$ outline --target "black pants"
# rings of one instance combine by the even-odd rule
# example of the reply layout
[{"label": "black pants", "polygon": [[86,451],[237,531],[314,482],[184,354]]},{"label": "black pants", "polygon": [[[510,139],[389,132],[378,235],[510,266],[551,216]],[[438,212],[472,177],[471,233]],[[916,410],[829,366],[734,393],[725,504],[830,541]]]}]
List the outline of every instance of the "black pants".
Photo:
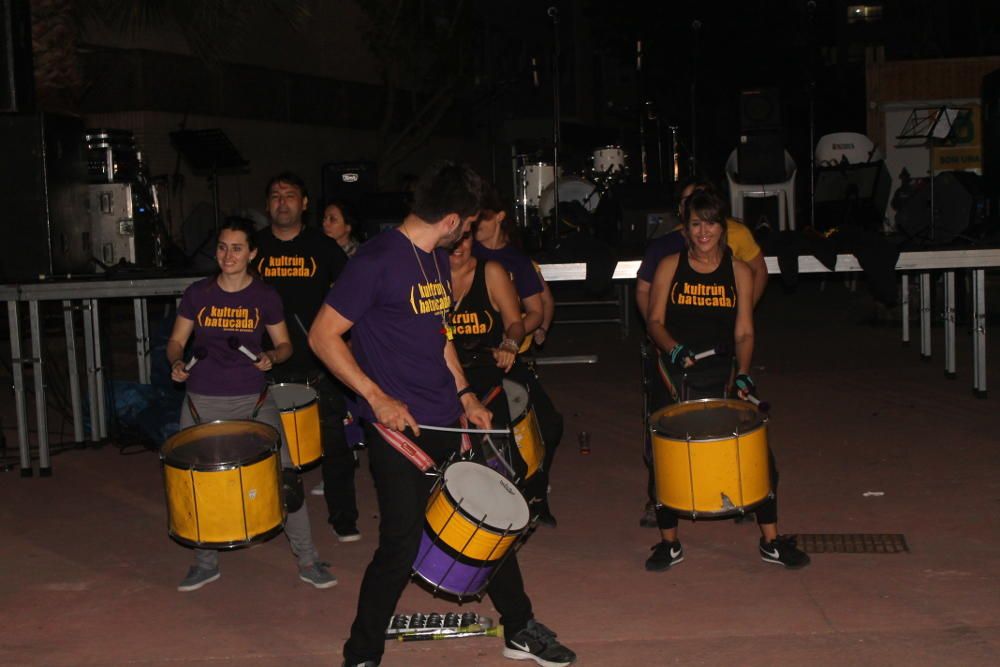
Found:
[{"label": "black pants", "polygon": [[275,368],[274,377],[277,382],[290,382],[310,385],[319,394],[319,414],[323,454],[321,469],[324,486],[324,495],[328,510],[328,522],[333,525],[354,525],[358,518],[355,484],[355,473],[356,461],[353,450],[348,445],[343,422],[346,412],[343,390],[326,371],[315,370],[304,377],[300,374],[284,376]]},{"label": "black pants", "polygon": [[542,438],[545,444],[545,454],[542,468],[528,481],[525,491],[528,498],[547,499],[547,490],[555,455],[563,435],[564,421],[533,371],[524,363],[519,358],[508,373],[509,378],[528,387],[532,404],[539,422]]},{"label": "black pants", "polygon": [[[350,636],[344,648],[344,657],[349,664],[370,660],[379,660],[384,650],[384,634],[399,598],[409,579],[412,566],[417,555],[424,524],[425,508],[434,479],[423,473],[383,439],[373,427],[366,426],[370,465],[375,482],[380,512],[379,543],[361,583],[357,612]],[[516,556],[512,554],[497,570],[487,589],[488,596],[498,611],[507,636],[515,635],[533,617],[531,603],[525,592]],[[424,430],[419,438],[413,438],[410,430],[405,433],[439,464],[459,448],[459,435]]]},{"label": "black pants", "polygon": [[[697,365],[683,374],[670,370],[666,363],[659,364],[655,346],[650,343],[643,355],[643,371],[647,406],[650,414],[661,408],[681,400],[693,400],[707,398],[727,398],[729,379],[725,366],[716,365],[708,367],[708,372],[700,372]],[[652,461],[649,430],[647,426],[644,459],[647,469],[647,492],[649,500],[656,504],[656,516],[658,528],[665,530],[677,528],[679,516],[672,510],[656,502],[655,477]],[[772,494],[754,509],[758,524],[777,523],[777,502],[776,495],[778,475],[773,455],[769,447],[768,457],[772,489]]]}]

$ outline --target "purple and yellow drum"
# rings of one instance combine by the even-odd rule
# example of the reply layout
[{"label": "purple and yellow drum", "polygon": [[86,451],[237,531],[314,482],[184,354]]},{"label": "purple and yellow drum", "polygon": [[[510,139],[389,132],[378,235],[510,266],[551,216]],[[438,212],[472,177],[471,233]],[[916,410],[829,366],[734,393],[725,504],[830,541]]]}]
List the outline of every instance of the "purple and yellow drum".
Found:
[{"label": "purple and yellow drum", "polygon": [[447,467],[432,492],[426,508],[425,525],[418,554],[413,567],[415,574],[433,586],[459,598],[475,596],[484,590],[493,572],[525,532],[530,518],[528,506],[522,495],[511,482],[490,468],[474,462],[461,461]]}]

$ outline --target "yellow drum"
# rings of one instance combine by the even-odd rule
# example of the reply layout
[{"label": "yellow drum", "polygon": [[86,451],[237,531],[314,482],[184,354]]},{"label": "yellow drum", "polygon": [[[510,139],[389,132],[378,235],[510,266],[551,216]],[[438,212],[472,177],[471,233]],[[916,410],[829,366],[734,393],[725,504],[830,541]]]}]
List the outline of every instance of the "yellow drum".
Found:
[{"label": "yellow drum", "polygon": [[281,493],[279,448],[280,436],[272,426],[252,421],[216,421],[189,427],[172,436],[161,448],[160,457],[163,469],[168,512],[168,532],[173,539],[187,546],[216,549],[233,549],[269,539],[282,530],[285,514]]},{"label": "yellow drum", "polygon": [[297,471],[311,467],[319,461],[322,456],[322,443],[318,402],[318,393],[308,385],[284,383],[271,386],[269,390],[280,411],[292,465]]},{"label": "yellow drum", "polygon": [[532,477],[539,469],[544,461],[545,447],[537,417],[531,404],[528,389],[523,385],[508,379],[503,379],[503,387],[509,408],[511,428],[513,432],[516,445],[522,459],[526,465],[525,479]]},{"label": "yellow drum", "polygon": [[527,502],[511,482],[490,468],[474,462],[462,461],[448,466],[435,486],[426,507],[424,532],[413,569],[418,576],[435,587],[457,596],[476,595],[486,588],[493,572],[527,528],[530,516]]},{"label": "yellow drum", "polygon": [[649,419],[657,499],[659,503],[681,514],[696,518],[700,516],[723,516],[745,512],[766,499],[772,491],[769,471],[766,418],[751,404],[743,401],[720,399],[702,399],[671,405],[654,412]]}]

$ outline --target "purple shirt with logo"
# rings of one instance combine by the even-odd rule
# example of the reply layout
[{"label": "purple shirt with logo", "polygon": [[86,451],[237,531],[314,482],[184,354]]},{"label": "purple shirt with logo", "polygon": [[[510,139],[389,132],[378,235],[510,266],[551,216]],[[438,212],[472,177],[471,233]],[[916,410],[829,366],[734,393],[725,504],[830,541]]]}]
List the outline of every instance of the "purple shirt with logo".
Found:
[{"label": "purple shirt with logo", "polygon": [[194,322],[193,349],[204,348],[208,355],[192,367],[186,388],[193,393],[218,396],[238,396],[260,393],[266,384],[266,377],[246,355],[230,347],[229,339],[233,337],[242,345],[255,354],[260,354],[266,326],[283,322],[283,307],[277,291],[256,278],[245,288],[237,292],[227,292],[221,289],[214,276],[193,283],[184,291],[177,314]]},{"label": "purple shirt with logo", "polygon": [[661,260],[670,255],[676,254],[686,249],[686,242],[683,233],[679,230],[675,230],[655,239],[648,245],[643,259],[637,272],[637,278],[647,282],[652,283],[658,266]]},{"label": "purple shirt with logo", "polygon": [[[463,412],[457,396],[455,380],[444,359],[445,337],[442,320],[452,305],[448,252],[440,248],[429,254],[417,248],[399,230],[390,230],[378,235],[360,247],[326,297],[326,303],[354,324],[351,333],[352,351],[360,367],[383,391],[406,404],[411,414],[422,424],[444,426],[453,424]],[[370,406],[363,401],[362,415],[371,420],[375,418]]]},{"label": "purple shirt with logo", "polygon": [[490,249],[475,241],[473,245],[473,256],[482,261],[495,261],[501,264],[512,277],[518,295],[522,299],[541,293],[543,289],[542,284],[529,257],[519,249],[509,245],[499,249]]}]

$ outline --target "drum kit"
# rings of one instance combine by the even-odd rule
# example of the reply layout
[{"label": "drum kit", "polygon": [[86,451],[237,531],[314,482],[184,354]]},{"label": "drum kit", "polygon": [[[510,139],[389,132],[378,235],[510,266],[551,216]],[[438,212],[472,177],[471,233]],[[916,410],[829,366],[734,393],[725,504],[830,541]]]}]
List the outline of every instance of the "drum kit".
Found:
[{"label": "drum kit", "polygon": [[613,187],[623,184],[629,175],[628,156],[620,146],[608,145],[593,150],[590,157],[589,166],[577,174],[566,174],[561,166],[557,169],[553,164],[540,160],[538,153],[515,155],[513,164],[516,208],[520,225],[534,232],[540,232],[549,228],[554,209],[557,188],[560,206],[574,202],[578,203],[589,213],[595,212],[602,199]]}]

